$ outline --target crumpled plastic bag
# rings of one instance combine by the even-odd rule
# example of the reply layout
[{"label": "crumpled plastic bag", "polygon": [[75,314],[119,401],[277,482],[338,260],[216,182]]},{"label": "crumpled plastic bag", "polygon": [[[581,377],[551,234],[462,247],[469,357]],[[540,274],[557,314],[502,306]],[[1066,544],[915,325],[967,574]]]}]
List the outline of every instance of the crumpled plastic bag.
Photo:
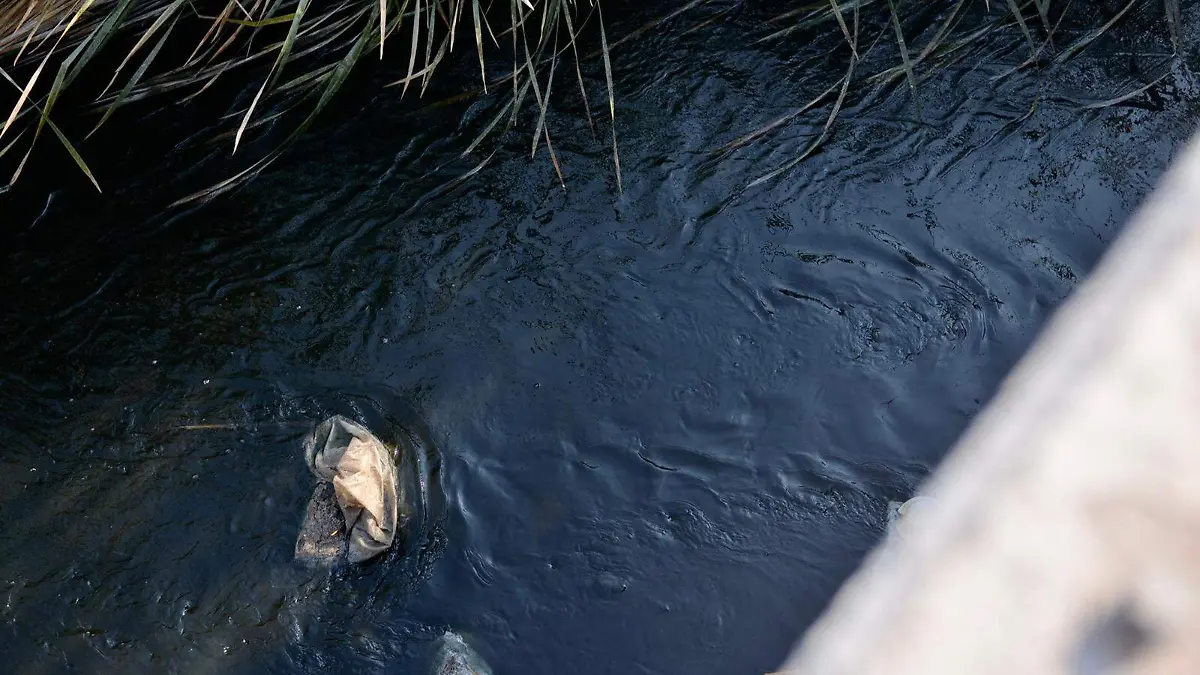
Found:
[{"label": "crumpled plastic bag", "polygon": [[903,539],[909,535],[909,520],[914,513],[933,507],[934,502],[933,498],[918,495],[904,502],[890,501],[888,505],[888,533],[890,538]]},{"label": "crumpled plastic bag", "polygon": [[[337,414],[318,425],[305,442],[305,460],[311,472],[323,481],[313,492],[295,549],[295,559],[306,563],[333,564],[344,550],[347,561],[355,563],[366,561],[387,550],[394,542],[398,518],[397,491],[397,472],[393,453],[368,430]],[[340,523],[332,504],[337,504],[341,517]],[[329,489],[332,484],[332,500]]]}]

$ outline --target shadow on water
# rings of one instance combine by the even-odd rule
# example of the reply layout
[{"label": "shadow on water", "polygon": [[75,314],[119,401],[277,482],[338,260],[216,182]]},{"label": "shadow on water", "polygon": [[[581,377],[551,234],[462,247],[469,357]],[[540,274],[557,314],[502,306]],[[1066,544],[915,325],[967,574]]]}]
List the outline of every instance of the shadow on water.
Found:
[{"label": "shadow on water", "polygon": [[[849,103],[824,150],[768,186],[746,191],[748,181],[802,152],[824,124],[824,113],[783,126],[767,139],[719,156],[713,150],[803,104],[842,73],[819,44],[749,44],[770,13],[714,2],[625,44],[614,55],[625,192],[617,193],[603,127],[594,138],[568,85],[547,116],[568,188],[560,188],[545,155],[530,162],[528,132],[513,135],[474,180],[442,195],[435,188],[479,160],[456,158],[502,103],[493,98],[417,111],[371,84],[349,94],[345,108],[252,185],[185,214],[162,206],[187,190],[172,183],[171,157],[142,166],[103,199],[70,190],[5,206],[28,216],[7,226],[0,362],[0,572],[0,649],[12,672],[424,672],[435,640],[447,627],[471,636],[497,672],[769,672],[884,531],[887,500],[906,497],[942,456],[1061,301],[1088,271],[1200,119],[1195,62],[1173,62],[1135,21],[1120,43],[1102,43],[1048,75],[1004,74],[1025,55],[1005,39],[922,83],[919,117],[901,86]],[[291,564],[292,546],[312,484],[299,447],[311,424],[336,411],[427,458],[428,511],[406,545],[361,569],[308,576]],[[1160,75],[1162,83],[1124,105],[1083,109]],[[1199,54],[1200,10],[1185,5],[1188,54]],[[644,9],[613,20],[613,36],[646,22]],[[473,81],[469,53],[455,78]],[[599,93],[602,72],[584,73]]]}]

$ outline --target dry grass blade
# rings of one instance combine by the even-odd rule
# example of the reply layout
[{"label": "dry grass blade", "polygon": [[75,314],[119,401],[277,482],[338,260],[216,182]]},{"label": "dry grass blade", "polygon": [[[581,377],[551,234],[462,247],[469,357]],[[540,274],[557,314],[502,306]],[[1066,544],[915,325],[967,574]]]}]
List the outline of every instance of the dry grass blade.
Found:
[{"label": "dry grass blade", "polygon": [[472,13],[477,51],[480,67],[484,93],[487,94],[487,76],[483,50],[482,35],[482,27],[480,19],[480,13],[479,0],[471,0],[472,4]]},{"label": "dry grass blade", "polygon": [[6,155],[17,143],[20,139],[24,137],[26,130],[23,130],[16,135],[3,149],[0,149],[0,158]]},{"label": "dry grass blade", "polygon": [[790,170],[801,163],[820,147],[826,140],[844,104],[858,61],[857,53],[858,31],[858,23],[856,19],[854,36],[850,40],[853,53],[847,71],[842,79],[839,94],[828,116],[820,134],[800,155],[783,166],[751,182],[747,187],[753,187],[768,181]]},{"label": "dry grass blade", "polygon": [[[479,135],[475,138],[461,154],[461,156],[465,156],[471,153],[495,128],[498,124],[500,120],[504,118],[514,104],[516,99],[509,100],[495,116]],[[523,86],[528,87],[528,82]]]},{"label": "dry grass blade", "polygon": [[604,67],[608,96],[612,136],[612,143],[615,173],[619,192],[623,191],[617,140],[615,120],[615,100],[613,90],[612,70],[609,52],[609,47],[605,30],[600,0],[596,0],[596,7],[598,12]]},{"label": "dry grass blade", "polygon": [[425,54],[425,75],[422,81],[422,95],[428,83],[431,72],[430,66],[432,55],[432,50],[436,24],[436,4],[437,0],[427,0],[428,16],[427,30],[425,38],[426,49]]},{"label": "dry grass blade", "polygon": [[151,25],[142,35],[115,70],[111,80],[102,92],[101,97],[114,85],[118,77],[130,60],[174,14],[183,4],[186,0],[176,0],[157,16],[155,20]]},{"label": "dry grass blade", "polygon": [[113,113],[124,101],[133,87],[140,81],[166,42],[178,19],[171,24],[152,48],[113,102],[107,108],[103,116],[85,138],[89,137],[93,134],[110,118]]},{"label": "dry grass blade", "polygon": [[919,63],[930,55],[930,54],[939,47],[961,19],[960,12],[966,4],[966,0],[958,0],[953,7],[935,34],[921,51],[916,60]]},{"label": "dry grass blade", "polygon": [[554,151],[548,129],[544,129],[545,139],[549,155],[553,166],[560,183],[560,185],[565,191],[565,181],[560,164]]},{"label": "dry grass blade", "polygon": [[[610,45],[605,45],[603,49],[615,48],[642,35],[651,30],[711,0],[692,0],[691,2],[645,24],[625,35]],[[592,58],[600,54],[593,51],[587,58]],[[595,8],[599,11],[600,1],[596,0]],[[603,33],[603,23],[601,19],[601,30]]]},{"label": "dry grass blade", "polygon": [[[40,115],[39,132],[43,124],[49,127],[62,144],[76,164],[92,183],[98,191],[102,191],[99,184],[86,163],[76,149],[53,121],[49,119],[44,110],[35,103],[31,103],[32,108]],[[10,185],[16,181],[22,170],[37,139],[38,132],[35,132],[34,139],[11,180]],[[0,75],[18,89],[22,88],[1,68]]]},{"label": "dry grass blade", "polygon": [[1167,72],[1144,85],[1136,88],[1126,93],[1113,98],[1088,104],[1081,106],[1082,109],[1099,109],[1118,105],[1138,96],[1156,85],[1172,73]]},{"label": "dry grass blade", "polygon": [[409,63],[408,64],[408,72],[401,95],[403,97],[406,92],[413,75],[415,68],[417,52],[419,43],[420,31],[421,0],[416,0],[414,12],[413,25],[411,39]]},{"label": "dry grass blade", "polygon": [[214,39],[228,16],[230,15],[235,6],[235,0],[229,0],[220,14],[213,20],[208,29],[198,42],[192,53],[185,61],[185,67],[193,65],[198,59],[201,49],[208,43],[210,39]]},{"label": "dry grass blade", "polygon": [[451,191],[461,185],[481,171],[491,160],[497,151],[494,151],[471,169],[425,194],[418,199],[402,214],[400,218],[408,218],[434,199]]},{"label": "dry grass blade", "polygon": [[780,127],[811,109],[822,102],[838,88],[838,83],[835,83],[802,106],[778,118],[758,129],[734,140],[710,152],[709,155],[719,155],[740,148]]},{"label": "dry grass blade", "polygon": [[383,86],[390,87],[400,85],[407,85],[418,80],[425,78],[437,65],[440,60],[440,56],[436,60],[435,58],[434,63],[408,75],[403,78],[388,83]]},{"label": "dry grass blade", "polygon": [[366,50],[378,19],[378,6],[372,3],[372,8],[362,34],[340,61],[327,80],[323,91],[313,110],[309,114],[274,151],[237,174],[210,187],[173,202],[171,206],[177,206],[216,196],[235,187],[248,177],[255,175],[278,159],[292,142],[306,131],[344,83],[354,65]]},{"label": "dry grass blade", "polygon": [[818,138],[811,142],[801,154],[781,167],[762,176],[749,183],[747,187],[753,187],[769,181],[796,167],[820,147],[827,138],[842,107],[852,79],[857,60],[852,57],[848,71],[842,80],[839,95],[826,121]]},{"label": "dry grass blade", "polygon": [[422,78],[422,88],[420,94],[423,98],[427,87],[431,79],[432,74],[443,59],[448,50],[448,46],[449,42],[448,38],[443,37],[437,52],[432,61],[423,69]]},{"label": "dry grass blade", "polygon": [[909,53],[904,37],[899,15],[896,7],[895,0],[888,0],[891,19],[894,28],[902,59],[903,68],[913,97],[919,111],[920,105],[919,100],[917,97],[916,84],[912,62]]},{"label": "dry grass blade", "polygon": [[[222,19],[222,22],[238,26],[252,28],[260,28],[272,25],[284,24],[293,21],[295,17],[295,13],[288,14],[257,20],[251,20],[231,18]],[[217,19],[220,17],[199,17],[207,19]]]},{"label": "dry grass blade", "polygon": [[[18,64],[21,60],[22,55],[31,43],[34,37],[39,31],[43,21],[47,13],[39,13],[38,17],[33,26],[30,30],[13,60],[14,65]],[[36,4],[36,0],[31,0],[27,13],[32,10]],[[22,18],[21,23],[23,25],[26,19]]]},{"label": "dry grass blade", "polygon": [[[837,0],[829,0],[835,17],[845,39],[851,47],[854,59],[858,58],[857,48],[854,40],[851,35],[850,30],[846,23],[841,10],[838,4]],[[854,9],[857,13],[857,8]]]},{"label": "dry grass blade", "polygon": [[[0,41],[10,36],[15,36],[22,29],[27,27],[27,22],[38,4],[38,0],[26,0],[25,5],[25,9],[19,18],[14,19],[16,12],[12,9],[0,10],[0,37]],[[36,31],[36,27],[30,31]]]},{"label": "dry grass blade", "polygon": [[85,0],[79,6],[67,24],[59,33],[54,46],[50,49],[51,53],[57,46],[63,40],[78,21],[94,4],[95,0]]},{"label": "dry grass blade", "polygon": [[1183,55],[1182,21],[1181,14],[1181,4],[1180,0],[1164,0],[1164,6],[1168,27],[1171,37],[1173,46],[1177,54]]},{"label": "dry grass blade", "polygon": [[450,51],[453,51],[455,40],[456,29],[461,19],[461,15],[465,0],[452,0],[453,8],[453,20],[451,21],[450,32]]},{"label": "dry grass blade", "polygon": [[379,0],[379,9],[381,18],[379,24],[379,55],[381,61],[384,55],[384,45],[386,40],[387,28],[387,0]]},{"label": "dry grass blade", "polygon": [[70,142],[56,124],[46,116],[44,112],[39,110],[42,116],[42,120],[52,131],[70,155],[75,163],[91,182],[98,192],[102,192],[101,187],[88,166],[80,154]]},{"label": "dry grass blade", "polygon": [[577,34],[572,20],[570,6],[567,6],[563,12],[570,40],[570,46],[574,56],[575,70],[577,75],[577,79],[584,106],[585,113],[588,124],[594,138],[595,136],[595,125],[591,113],[591,109],[581,71],[579,55],[576,42]]},{"label": "dry grass blade", "polygon": [[[786,13],[771,20],[772,23],[804,14],[803,19],[792,25],[774,32],[755,41],[756,44],[764,43],[783,38],[795,32],[808,29],[833,19],[834,15],[828,2],[822,1]],[[843,12],[848,9],[858,10],[862,7],[879,0],[842,0],[839,5]]]},{"label": "dry grass blade", "polygon": [[1050,22],[1049,13],[1050,4],[1051,0],[1034,0],[1034,3],[1038,12],[1043,28],[1047,35],[1048,41],[1052,31],[1052,27]]},{"label": "dry grass blade", "polygon": [[1139,0],[1131,0],[1121,10],[1102,26],[1091,31],[1072,44],[1056,57],[1055,62],[1060,64],[1070,59],[1082,51],[1116,24]]},{"label": "dry grass blade", "polygon": [[[531,80],[533,84],[534,93],[540,109],[538,119],[533,136],[531,151],[531,158],[535,156],[540,136],[545,126],[545,122],[552,86],[554,73],[557,62],[557,53],[553,55],[549,70],[545,96],[541,96],[536,80],[537,76],[531,59],[527,40],[524,40],[526,57]],[[554,52],[558,52],[556,44]]]},{"label": "dry grass blade", "polygon": [[115,8],[87,38],[87,47],[73,65],[70,72],[66,75],[64,86],[69,85],[79,75],[82,70],[91,60],[109,41],[117,32],[135,4],[135,0],[120,0]]},{"label": "dry grass blade", "polygon": [[[1053,39],[1056,34],[1058,29],[1066,15],[1065,11],[1051,27],[1047,34],[1046,39],[1028,59],[1004,72],[990,78],[993,82],[1004,78],[1020,70],[1033,65],[1037,60],[1043,50],[1053,44]],[[1070,7],[1070,1],[1066,4]]]},{"label": "dry grass blade", "polygon": [[0,131],[0,137],[1,139],[18,117],[43,70],[50,58],[50,54],[47,54],[32,75],[24,88],[18,87],[21,91],[17,101]]},{"label": "dry grass blade", "polygon": [[1021,9],[1015,0],[1007,0],[1007,3],[1029,46],[1032,55],[1035,45],[1033,37],[1026,23]]},{"label": "dry grass blade", "polygon": [[[913,61],[913,69],[930,57],[936,55],[942,55],[973,44],[980,38],[996,28],[991,25],[985,26],[947,46],[946,40],[962,19],[961,10],[966,4],[967,0],[959,0],[955,5],[940,26],[938,30]],[[888,84],[897,78],[905,75],[903,64],[886,69],[867,78],[870,81]]]},{"label": "dry grass blade", "polygon": [[311,0],[300,0],[298,7],[290,23],[289,31],[284,41],[281,45],[278,56],[266,78],[254,97],[241,122],[235,136],[233,152],[236,152],[243,134],[258,103],[267,89],[274,84],[290,54],[298,35],[301,22],[309,6]]}]

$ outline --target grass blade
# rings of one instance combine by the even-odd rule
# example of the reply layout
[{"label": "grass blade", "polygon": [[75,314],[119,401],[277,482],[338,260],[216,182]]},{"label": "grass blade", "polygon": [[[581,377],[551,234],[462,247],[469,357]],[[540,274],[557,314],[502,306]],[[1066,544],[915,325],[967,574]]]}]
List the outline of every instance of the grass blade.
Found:
[{"label": "grass blade", "polygon": [[615,120],[615,102],[613,88],[612,71],[608,44],[601,7],[600,0],[595,1],[599,20],[603,59],[609,103],[614,164],[618,189],[618,193],[623,191],[617,140]]},{"label": "grass blade", "polygon": [[300,0],[293,18],[290,24],[288,33],[280,48],[277,58],[263,83],[260,87],[246,112],[235,135],[233,151],[235,154],[241,139],[255,108],[266,90],[277,80],[298,36],[300,24],[307,10],[311,0]]},{"label": "grass blade", "polygon": [[430,81],[433,72],[441,62],[448,50],[449,38],[444,36],[441,41],[438,51],[431,61],[423,70],[422,77],[423,81],[420,96],[423,97]]},{"label": "grass blade", "polygon": [[835,17],[845,39],[851,47],[853,56],[856,60],[858,57],[857,48],[855,42],[851,37],[850,30],[846,23],[841,10],[838,4],[837,0],[829,0]]},{"label": "grass blade", "polygon": [[483,51],[482,38],[482,28],[480,20],[480,15],[479,0],[472,0],[472,11],[476,44],[481,73],[481,78],[483,82],[483,88],[485,95],[487,92],[487,77]]},{"label": "grass blade", "polygon": [[[267,26],[288,23],[294,20],[295,13],[266,18],[259,20],[250,20],[231,18],[224,18],[223,22],[239,26],[253,28],[259,28]],[[207,19],[212,18],[216,19],[220,17],[199,17]]]},{"label": "grass blade", "polygon": [[838,88],[838,83],[835,83],[802,106],[780,117],[752,132],[735,139],[708,153],[712,155],[719,155],[744,146],[776,129],[809,110],[823,101]]},{"label": "grass blade", "polygon": [[151,25],[141,36],[122,61],[114,72],[112,78],[100,95],[102,97],[107,93],[130,60],[173,15],[178,8],[183,5],[186,0],[177,0],[159,14]]},{"label": "grass blade", "polygon": [[1017,4],[1016,0],[1007,0],[1007,3],[1029,46],[1032,55],[1035,45],[1032,35],[1024,19],[1023,13],[1021,9]]},{"label": "grass blade", "polygon": [[[553,79],[557,61],[557,36],[553,53],[547,81],[545,96],[541,101],[541,109],[539,115],[538,121],[535,127],[534,136],[531,151],[531,158],[536,155],[538,140],[545,126],[546,115],[552,88]],[[531,79],[536,80],[536,76],[531,72]],[[528,47],[526,43],[526,51],[528,59]],[[537,89],[535,84],[535,97],[537,94]],[[551,155],[553,160],[553,151],[550,150]],[[547,139],[549,138],[547,130]]]},{"label": "grass blade", "polygon": [[[19,63],[23,54],[39,31],[42,24],[48,13],[46,12],[40,12],[36,21],[16,55],[13,61],[14,66]],[[31,12],[35,3],[31,2],[29,8]],[[20,23],[24,25],[25,19],[24,17]]]},{"label": "grass blade", "polygon": [[75,63],[65,79],[64,86],[69,85],[80,73],[86,65],[108,42],[116,33],[137,0],[121,0],[118,5],[89,37],[89,43],[86,49]]},{"label": "grass blade", "polygon": [[50,57],[48,53],[32,75],[24,88],[17,87],[22,90],[18,99],[4,125],[0,130],[0,139],[6,133],[19,114]]},{"label": "grass blade", "polygon": [[431,71],[430,66],[432,55],[432,50],[436,25],[436,6],[437,0],[427,0],[428,12],[428,21],[426,38],[425,65],[425,75],[423,79],[421,94],[423,94],[428,84]]},{"label": "grass blade", "polygon": [[905,40],[896,5],[895,0],[887,0],[889,6],[892,22],[896,35],[902,59],[902,63],[908,84],[918,110],[920,110],[920,103],[917,95],[916,84],[912,62]]},{"label": "grass blade", "polygon": [[178,17],[167,29],[155,44],[113,102],[108,107],[102,117],[91,131],[85,136],[85,140],[95,133],[111,116],[124,101],[131,90],[143,76],[160,51],[177,22]]},{"label": "grass blade", "polygon": [[1050,0],[1034,0],[1035,5],[1039,15],[1043,28],[1047,35],[1047,40],[1049,40],[1052,32],[1052,28],[1049,15]]},{"label": "grass blade", "polygon": [[198,42],[191,55],[185,60],[185,66],[189,66],[195,63],[199,53],[204,46],[209,42],[210,38],[215,39],[223,23],[232,11],[235,5],[235,0],[229,0],[222,12],[216,18],[205,33]]},{"label": "grass blade", "polygon": [[1169,30],[1174,48],[1177,54],[1182,55],[1184,51],[1182,37],[1182,29],[1181,4],[1180,0],[1164,0],[1164,6]]},{"label": "grass blade", "polygon": [[88,166],[79,153],[55,123],[42,113],[42,119],[59,140],[77,165],[92,183],[98,192],[102,192],[99,184]]},{"label": "grass blade", "polygon": [[1055,63],[1060,64],[1070,59],[1085,49],[1093,42],[1105,33],[1123,17],[1139,0],[1131,0],[1121,10],[1102,26],[1091,31],[1072,44],[1055,58]]},{"label": "grass blade", "polygon": [[311,0],[300,0],[290,24],[288,33],[280,49],[276,64],[270,79],[271,87],[277,81],[289,57],[298,35],[301,23],[310,5]]},{"label": "grass blade", "polygon": [[24,135],[27,130],[23,130],[16,135],[3,149],[0,149],[0,158],[3,158],[16,144]]},{"label": "grass blade", "polygon": [[[508,101],[494,117],[492,120],[468,146],[463,152],[461,156],[465,156],[471,153],[482,141],[486,137],[490,134],[499,122],[508,113],[510,108],[514,105],[515,99]],[[528,87],[528,83],[525,83],[524,87]]]},{"label": "grass blade", "polygon": [[584,105],[585,113],[593,137],[595,137],[595,127],[581,71],[579,55],[576,42],[577,34],[574,27],[569,5],[563,12],[567,27],[570,40],[570,46],[573,52],[578,83]]},{"label": "grass blade", "polygon": [[1170,75],[1172,74],[1168,71],[1146,84],[1113,98],[1088,104],[1081,106],[1081,109],[1099,109],[1118,105],[1139,95],[1156,85]]},{"label": "grass blade", "polygon": [[847,73],[842,79],[840,92],[818,138],[808,145],[806,149],[800,155],[783,166],[771,172],[752,181],[747,187],[753,187],[769,181],[799,165],[822,145],[828,136],[842,107],[850,85],[856,65],[857,59],[852,57]]},{"label": "grass blade", "polygon": [[412,77],[415,66],[420,34],[421,0],[416,0],[415,4],[409,61],[407,74],[405,84],[402,90],[401,99],[406,92]]},{"label": "grass blade", "polygon": [[313,109],[309,114],[274,151],[251,166],[211,187],[192,194],[174,202],[171,207],[213,197],[235,187],[243,180],[260,172],[280,157],[291,143],[308,129],[344,83],[350,72],[367,48],[368,43],[374,34],[375,22],[378,18],[378,6],[371,2],[372,8],[362,34],[339,62],[329,77],[319,99]]},{"label": "grass blade", "polygon": [[[42,125],[48,126],[63,145],[77,165],[82,170],[98,191],[102,191],[90,169],[79,153],[62,132],[49,118],[44,110],[35,103],[31,103],[31,107],[40,115],[39,129],[35,132],[33,141],[10,181],[10,186],[16,181],[23,169],[37,140]],[[6,71],[0,68],[0,75],[18,89],[22,88],[9,75]]]}]

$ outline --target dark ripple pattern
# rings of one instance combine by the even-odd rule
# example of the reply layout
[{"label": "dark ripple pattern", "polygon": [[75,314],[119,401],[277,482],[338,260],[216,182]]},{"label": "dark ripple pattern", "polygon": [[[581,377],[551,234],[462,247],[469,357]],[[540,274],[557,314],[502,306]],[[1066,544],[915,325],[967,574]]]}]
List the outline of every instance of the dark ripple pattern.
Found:
[{"label": "dark ripple pattern", "polygon": [[[1092,266],[1200,118],[1195,60],[1175,63],[1150,104],[1083,111],[1079,106],[1116,95],[1136,74],[1117,72],[1102,43],[1059,71],[1002,75],[1025,56],[1005,40],[921,84],[919,117],[901,86],[850,99],[832,139],[809,162],[757,189],[746,184],[807,148],[828,110],[799,118],[753,144],[715,155],[713,150],[802,104],[843,72],[818,45],[743,46],[731,37],[767,30],[754,10],[715,2],[618,49],[616,67],[625,191],[617,195],[605,142],[593,139],[569,90],[547,117],[569,185],[561,190],[547,161],[528,162],[528,138],[519,136],[467,185],[439,196],[435,187],[476,160],[454,160],[499,104],[493,100],[411,116],[383,94],[321,134],[246,189],[187,215],[131,220],[117,201],[93,210],[58,197],[35,222],[8,225],[14,242],[0,276],[8,300],[0,311],[0,468],[0,649],[11,673],[422,673],[446,627],[469,635],[498,673],[769,672],[882,533],[887,500],[905,497],[935,465],[1056,307]],[[362,570],[306,577],[287,560],[311,484],[297,453],[305,427],[333,410],[365,418],[375,427],[416,429],[430,454],[428,518],[406,549]],[[1197,54],[1198,8],[1188,6],[1189,54]],[[1159,64],[1152,45],[1119,63]],[[642,14],[618,21],[611,35],[645,22]],[[692,31],[706,11],[724,11],[721,20]]]}]

